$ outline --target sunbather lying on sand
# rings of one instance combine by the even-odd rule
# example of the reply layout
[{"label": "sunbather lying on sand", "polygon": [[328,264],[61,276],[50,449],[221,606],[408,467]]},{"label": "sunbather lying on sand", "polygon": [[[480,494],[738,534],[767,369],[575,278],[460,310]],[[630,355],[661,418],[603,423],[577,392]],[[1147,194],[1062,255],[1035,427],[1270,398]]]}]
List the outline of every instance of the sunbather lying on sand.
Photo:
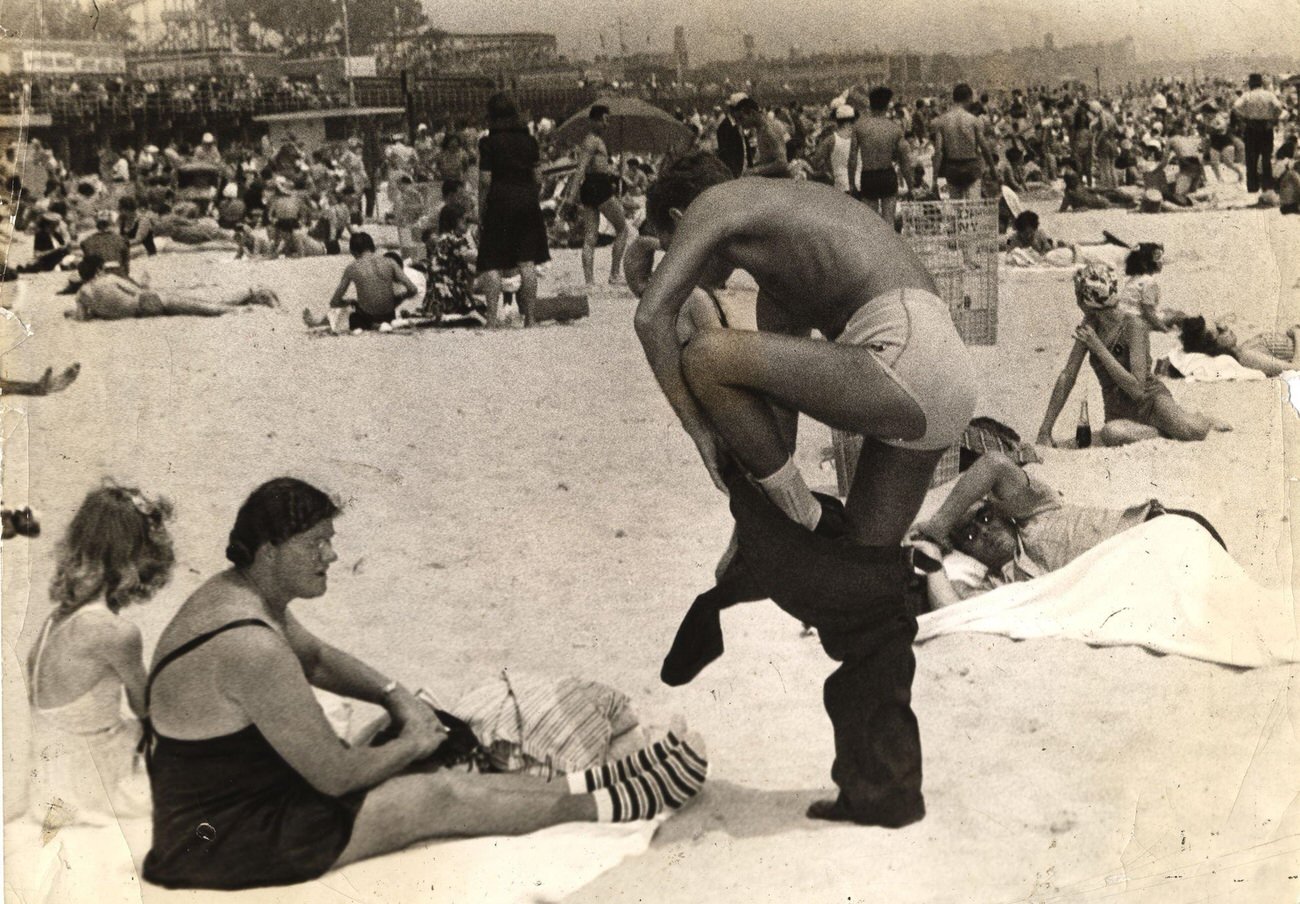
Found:
[{"label": "sunbather lying on sand", "polygon": [[1155,499],[1123,509],[1090,508],[1065,502],[1060,493],[1000,452],[987,453],[962,475],[935,515],[913,528],[912,537],[932,541],[945,551],[957,550],[979,561],[988,571],[983,575],[957,577],[940,570],[928,576],[928,594],[932,608],[942,607],[1007,583],[1031,579],[1059,568],[1118,533],[1161,515],[1178,515],[1194,519],[1223,546],[1223,541],[1207,519],[1195,512],[1166,508]]},{"label": "sunbather lying on sand", "polygon": [[103,273],[103,259],[93,255],[87,255],[77,269],[83,283],[76,296],[76,308],[65,315],[77,320],[115,320],[155,316],[220,316],[250,305],[277,306],[278,300],[274,293],[264,287],[251,287],[247,290],[217,301],[211,301],[162,295],[115,274]]},{"label": "sunbather lying on sand", "polygon": [[54,375],[52,368],[47,368],[41,378],[36,381],[19,381],[0,378],[0,393],[33,396],[42,396],[56,392],[61,391],[75,381],[80,371],[80,363],[74,363],[58,375]]},{"label": "sunbather lying on sand", "polygon": [[1260,334],[1239,345],[1236,335],[1229,326],[1198,316],[1184,319],[1181,324],[1181,343],[1184,351],[1214,356],[1229,355],[1245,367],[1264,372],[1268,377],[1275,377],[1286,371],[1300,370],[1300,325],[1291,326],[1285,334]]},{"label": "sunbather lying on sand", "polygon": [[1108,244],[1107,239],[1089,243],[1068,243],[1049,237],[1040,228],[1040,217],[1033,211],[1023,211],[1015,216],[1012,232],[1003,240],[1002,250],[1008,253],[1008,262],[1014,266],[1032,266],[1044,264],[1051,266],[1066,266],[1079,263],[1082,258],[1087,259],[1087,248],[1104,246]]}]

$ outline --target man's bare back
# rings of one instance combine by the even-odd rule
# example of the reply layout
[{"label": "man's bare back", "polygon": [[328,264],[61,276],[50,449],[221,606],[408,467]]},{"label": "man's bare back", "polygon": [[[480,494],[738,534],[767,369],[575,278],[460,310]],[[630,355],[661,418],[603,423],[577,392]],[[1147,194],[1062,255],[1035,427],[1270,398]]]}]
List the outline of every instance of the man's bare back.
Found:
[{"label": "man's bare back", "polygon": [[955,106],[936,119],[932,124],[938,143],[942,149],[944,162],[974,160],[983,158],[979,119],[962,107]]},{"label": "man's bare back", "polygon": [[348,264],[344,274],[344,283],[350,281],[357,288],[356,308],[375,319],[391,319],[399,301],[395,289],[395,284],[409,284],[409,280],[394,261],[389,258],[371,252]]},{"label": "man's bare back", "polygon": [[853,126],[853,136],[856,141],[861,161],[860,165],[862,170],[882,170],[892,167],[894,162],[902,160],[900,147],[904,139],[903,131],[896,122],[885,117],[872,115],[860,118]]},{"label": "man's bare back", "polygon": [[681,291],[683,302],[692,288],[715,270],[741,268],[752,275],[760,288],[760,305],[771,304],[780,309],[794,326],[818,330],[829,338],[837,337],[852,314],[866,302],[893,290],[910,287],[936,293],[935,285],[920,259],[873,211],[834,188],[810,182],[774,180],[734,180],[708,189],[690,209],[679,231],[684,241],[702,243],[685,254],[674,254],[672,245],[647,292],[658,286],[669,292]]}]

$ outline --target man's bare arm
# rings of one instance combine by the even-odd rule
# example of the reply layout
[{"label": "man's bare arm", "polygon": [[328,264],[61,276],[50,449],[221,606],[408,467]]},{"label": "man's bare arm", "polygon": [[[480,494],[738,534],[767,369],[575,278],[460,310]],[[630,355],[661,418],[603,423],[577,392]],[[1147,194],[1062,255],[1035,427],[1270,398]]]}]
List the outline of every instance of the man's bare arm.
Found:
[{"label": "man's bare arm", "polygon": [[329,307],[333,308],[344,307],[344,297],[348,288],[351,284],[353,280],[353,270],[350,263],[345,269],[341,279],[331,299]]},{"label": "man's bare arm", "polygon": [[[735,206],[719,198],[715,187],[701,196],[679,223],[668,252],[653,273],[639,303],[635,317],[635,327],[650,365],[663,392],[688,433],[694,437],[709,428],[685,385],[680,368],[681,352],[676,339],[676,318],[722,242],[737,229],[741,215]],[[751,216],[753,211],[746,211],[743,216]]]},{"label": "man's bare arm", "polygon": [[394,274],[394,281],[400,284],[404,287],[402,292],[398,294],[397,299],[399,303],[413,297],[418,293],[418,289],[406,273],[403,267],[390,260]]}]

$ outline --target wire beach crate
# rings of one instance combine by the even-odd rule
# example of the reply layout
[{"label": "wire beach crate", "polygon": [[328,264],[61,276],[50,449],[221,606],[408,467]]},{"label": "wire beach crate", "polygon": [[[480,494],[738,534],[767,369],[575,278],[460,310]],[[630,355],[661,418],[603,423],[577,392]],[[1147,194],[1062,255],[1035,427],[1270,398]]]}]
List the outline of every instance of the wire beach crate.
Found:
[{"label": "wire beach crate", "polygon": [[[969,345],[995,345],[997,336],[998,281],[998,199],[900,201],[901,234],[927,267],[963,341]],[[861,437],[838,430],[832,430],[833,453],[839,496],[846,496],[852,482],[862,444]],[[931,486],[941,485],[958,477],[959,450],[955,445],[947,450],[936,469]]]}]

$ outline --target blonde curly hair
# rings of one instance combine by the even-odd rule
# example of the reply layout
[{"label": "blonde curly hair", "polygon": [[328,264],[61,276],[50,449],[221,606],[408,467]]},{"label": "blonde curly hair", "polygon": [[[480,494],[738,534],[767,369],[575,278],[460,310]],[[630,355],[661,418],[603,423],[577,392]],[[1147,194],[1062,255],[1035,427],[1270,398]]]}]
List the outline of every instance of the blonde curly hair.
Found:
[{"label": "blonde curly hair", "polygon": [[58,561],[50,589],[51,598],[59,607],[59,616],[66,615],[102,596],[111,611],[116,612],[126,605],[147,600],[169,581],[175,560],[172,539],[165,524],[172,517],[172,506],[167,499],[149,499],[137,489],[121,486],[106,480],[104,486],[90,492],[83,501],[58,547]]}]

